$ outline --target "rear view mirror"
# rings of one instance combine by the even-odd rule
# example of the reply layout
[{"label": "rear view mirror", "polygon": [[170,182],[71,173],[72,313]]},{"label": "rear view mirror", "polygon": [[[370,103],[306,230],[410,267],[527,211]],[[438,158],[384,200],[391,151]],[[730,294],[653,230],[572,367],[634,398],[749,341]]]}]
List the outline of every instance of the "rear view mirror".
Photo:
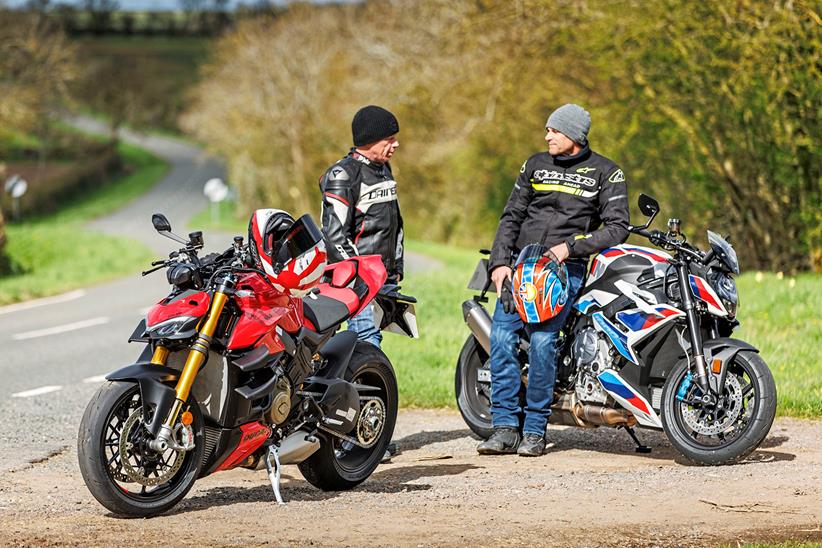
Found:
[{"label": "rear view mirror", "polygon": [[[152,223],[155,229],[156,230],[163,235],[179,243],[186,245],[190,245],[192,243],[172,233],[170,223],[164,214],[158,213],[154,213],[152,216]],[[201,240],[201,233],[200,238]]]},{"label": "rear view mirror", "polygon": [[654,198],[643,193],[639,195],[638,203],[640,210],[645,216],[652,217],[656,215],[659,211],[660,207],[658,202]]},{"label": "rear view mirror", "polygon": [[163,214],[159,213],[154,213],[152,216],[152,223],[155,229],[159,232],[171,232],[171,227],[170,223],[168,220]]}]

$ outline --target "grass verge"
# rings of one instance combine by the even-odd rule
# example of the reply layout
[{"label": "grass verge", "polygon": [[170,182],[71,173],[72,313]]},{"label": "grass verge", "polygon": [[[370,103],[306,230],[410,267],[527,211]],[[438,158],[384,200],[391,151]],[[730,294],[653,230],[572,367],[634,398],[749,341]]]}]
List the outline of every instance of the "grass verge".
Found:
[{"label": "grass verge", "polygon": [[111,212],[144,193],[163,176],[168,167],[164,161],[141,149],[123,143],[118,148],[128,172],[114,180],[102,183],[98,191],[71,199],[57,213],[7,225],[8,242],[5,251],[13,269],[12,275],[0,278],[0,305],[55,294],[118,277],[130,273],[153,257],[148,249],[130,240],[104,235],[84,228],[85,223],[97,217]]}]

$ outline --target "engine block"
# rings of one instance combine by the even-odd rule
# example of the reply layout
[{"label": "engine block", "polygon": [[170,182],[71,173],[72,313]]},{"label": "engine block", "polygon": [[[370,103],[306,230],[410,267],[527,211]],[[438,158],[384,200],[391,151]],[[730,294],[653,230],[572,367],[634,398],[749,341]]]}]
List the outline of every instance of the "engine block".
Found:
[{"label": "engine block", "polygon": [[576,363],[577,375],[575,390],[578,398],[581,402],[606,404],[609,397],[596,377],[604,370],[616,368],[609,346],[603,336],[592,327],[587,327],[578,333],[573,348],[573,355]]}]

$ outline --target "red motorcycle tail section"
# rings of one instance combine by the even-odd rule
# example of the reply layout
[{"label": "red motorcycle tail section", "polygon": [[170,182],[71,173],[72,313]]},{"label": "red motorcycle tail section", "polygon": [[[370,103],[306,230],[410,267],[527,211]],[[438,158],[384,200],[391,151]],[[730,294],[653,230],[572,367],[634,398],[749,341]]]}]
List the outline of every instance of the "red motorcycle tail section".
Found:
[{"label": "red motorcycle tail section", "polygon": [[239,444],[234,450],[215,471],[221,471],[233,468],[241,464],[261,446],[271,434],[270,428],[258,422],[254,422],[239,426],[242,433]]},{"label": "red motorcycle tail section", "polygon": [[[320,284],[320,293],[344,302],[349,307],[350,297],[344,298],[340,292],[330,291],[334,289],[347,289],[353,293],[358,301],[354,309],[350,308],[352,317],[362,311],[375,297],[387,280],[387,272],[379,255],[366,255],[351,258],[328,266],[324,276],[331,279],[331,283]],[[361,297],[347,287],[355,283],[358,276],[368,288],[367,294]]]},{"label": "red motorcycle tail section", "polygon": [[167,298],[160,301],[149,309],[146,318],[146,324],[149,328],[167,320],[183,316],[200,317],[206,314],[208,310],[210,301],[210,296],[204,292],[187,291],[170,299]]},{"label": "red motorcycle tail section", "polygon": [[324,276],[327,281],[318,285],[315,293],[309,295],[303,299],[304,326],[315,331],[326,331],[333,328],[362,311],[378,293],[387,278],[387,274],[380,257],[376,255],[353,257],[328,266]]}]

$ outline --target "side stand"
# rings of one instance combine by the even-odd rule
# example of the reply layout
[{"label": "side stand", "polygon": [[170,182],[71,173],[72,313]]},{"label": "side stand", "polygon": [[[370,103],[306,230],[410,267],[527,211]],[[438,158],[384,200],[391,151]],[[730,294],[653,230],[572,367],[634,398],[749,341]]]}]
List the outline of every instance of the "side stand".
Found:
[{"label": "side stand", "polygon": [[270,445],[266,457],[266,466],[268,471],[268,475],[278,504],[281,505],[285,504],[280,493],[280,487],[281,467],[278,454],[278,449],[275,445]]},{"label": "side stand", "polygon": [[635,452],[640,453],[647,454],[652,452],[651,448],[646,446],[641,443],[637,436],[634,427],[625,426],[623,427],[630,436],[636,445]]}]

